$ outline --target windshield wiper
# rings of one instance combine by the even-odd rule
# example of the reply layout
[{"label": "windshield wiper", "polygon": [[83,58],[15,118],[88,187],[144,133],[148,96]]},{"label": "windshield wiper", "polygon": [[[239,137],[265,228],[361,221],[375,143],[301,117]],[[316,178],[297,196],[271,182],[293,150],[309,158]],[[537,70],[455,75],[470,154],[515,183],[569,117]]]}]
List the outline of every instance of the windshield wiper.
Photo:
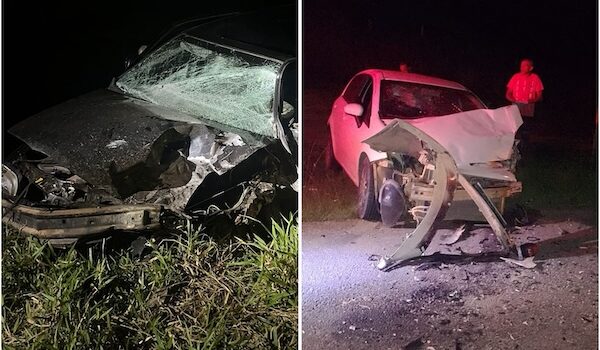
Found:
[{"label": "windshield wiper", "polygon": [[152,102],[141,97],[137,96],[131,94],[119,87],[116,83],[116,79],[114,77],[108,87],[108,90],[118,93],[119,93],[128,97],[147,102],[152,103]]},{"label": "windshield wiper", "polygon": [[380,113],[380,118],[383,119],[417,119],[425,117],[425,116],[420,115],[414,116],[403,115],[389,114],[384,114]]}]

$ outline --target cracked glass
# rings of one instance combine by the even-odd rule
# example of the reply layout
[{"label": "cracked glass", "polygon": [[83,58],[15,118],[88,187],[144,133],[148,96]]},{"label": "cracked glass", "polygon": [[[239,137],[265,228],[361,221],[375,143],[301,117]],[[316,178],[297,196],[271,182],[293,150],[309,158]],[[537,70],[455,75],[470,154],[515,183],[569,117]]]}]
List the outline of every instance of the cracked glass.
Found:
[{"label": "cracked glass", "polygon": [[181,36],[172,40],[153,52],[121,76],[116,83],[117,87],[127,94],[153,103],[169,107],[202,119],[207,119],[262,135],[276,137],[273,107],[278,75],[281,67],[280,62],[238,51],[185,36]]}]

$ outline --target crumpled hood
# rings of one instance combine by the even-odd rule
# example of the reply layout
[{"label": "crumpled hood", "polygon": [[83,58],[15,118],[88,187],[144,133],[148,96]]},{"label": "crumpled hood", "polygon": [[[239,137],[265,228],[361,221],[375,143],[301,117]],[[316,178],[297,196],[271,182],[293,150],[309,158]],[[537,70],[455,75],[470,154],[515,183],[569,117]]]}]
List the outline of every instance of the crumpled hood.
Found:
[{"label": "crumpled hood", "polygon": [[[448,115],[440,117],[432,117],[413,120],[394,120],[373,136],[363,141],[371,146],[375,150],[382,152],[402,152],[418,157],[419,152],[422,148],[421,141],[428,143],[435,143],[438,148],[443,149],[451,155],[461,173],[468,175],[477,176],[509,181],[516,181],[514,174],[503,168],[492,168],[482,164],[476,164],[511,159],[516,132],[522,123],[522,119],[517,106],[512,105],[495,109],[482,109]],[[419,132],[408,131],[415,127]]]},{"label": "crumpled hood", "polygon": [[44,111],[25,120],[11,128],[9,132],[22,140],[32,148],[49,156],[53,161],[66,167],[89,183],[122,199],[141,191],[154,191],[167,188],[183,188],[194,182],[195,187],[186,189],[186,194],[193,191],[199,182],[198,175],[202,177],[211,172],[224,173],[270,142],[264,138],[258,138],[244,131],[206,122],[177,111],[125,96],[105,89],[92,92]]},{"label": "crumpled hood", "polygon": [[413,120],[406,120],[406,122],[420,129],[437,141],[449,152],[459,167],[467,166],[473,163],[482,163],[490,161],[498,161],[510,159],[516,132],[522,123],[522,119],[516,104],[496,109],[480,109],[438,117],[432,117]]}]

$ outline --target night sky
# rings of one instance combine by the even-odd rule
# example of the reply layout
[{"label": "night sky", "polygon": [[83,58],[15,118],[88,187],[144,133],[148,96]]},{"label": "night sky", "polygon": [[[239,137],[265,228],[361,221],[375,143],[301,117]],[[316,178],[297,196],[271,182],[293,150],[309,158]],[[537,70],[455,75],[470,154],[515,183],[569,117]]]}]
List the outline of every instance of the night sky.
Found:
[{"label": "night sky", "polygon": [[597,109],[597,1],[402,1],[342,0],[328,1],[304,0],[304,88],[335,89],[338,94],[350,77],[362,69],[371,68],[398,69],[399,62],[408,61],[416,72],[457,81],[474,91],[492,108],[507,104],[504,98],[505,87],[511,75],[517,72],[521,57],[531,57],[535,63],[534,71],[539,74],[545,86],[543,102],[536,107],[536,115],[547,120],[555,129],[560,128],[589,137],[593,135],[594,121]]},{"label": "night sky", "polygon": [[[591,136],[597,107],[597,2],[497,1],[410,1],[337,0],[329,1],[305,0],[303,4],[304,18],[304,88],[326,88],[336,94],[353,74],[362,69],[374,67],[396,69],[400,61],[407,60],[415,71],[458,81],[474,91],[492,107],[503,106],[505,85],[511,75],[517,71],[520,58],[526,55],[534,59],[537,72],[545,84],[545,99],[538,107],[538,113],[554,125],[569,124],[565,127]],[[251,9],[282,3],[278,1],[238,1],[216,1],[209,5],[204,2],[162,1],[85,2],[42,2],[34,4],[22,1],[3,2],[3,130],[16,122],[51,106],[89,91],[107,86],[112,77],[122,72],[125,58],[132,55],[140,45],[151,43],[175,21],[230,11]]]},{"label": "night sky", "polygon": [[96,89],[107,87],[112,78],[123,72],[125,59],[134,55],[138,47],[144,44],[150,45],[175,22],[222,13],[253,10],[292,1],[261,0],[257,1],[223,0],[209,3],[202,1],[103,1],[94,3],[69,1],[31,3],[24,1],[3,1],[3,130],[22,119],[66,100]]}]

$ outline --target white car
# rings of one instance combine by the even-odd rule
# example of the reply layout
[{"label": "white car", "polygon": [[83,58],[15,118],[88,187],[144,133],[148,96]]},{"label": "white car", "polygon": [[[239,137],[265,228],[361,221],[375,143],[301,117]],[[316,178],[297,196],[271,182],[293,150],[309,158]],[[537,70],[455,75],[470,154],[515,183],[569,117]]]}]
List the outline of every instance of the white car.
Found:
[{"label": "white car", "polygon": [[[487,108],[477,96],[458,83],[433,77],[410,73],[372,69],[361,72],[354,76],[334,103],[328,122],[331,138],[326,158],[329,167],[340,165],[359,189],[358,216],[363,219],[382,219],[384,224],[392,226],[410,217],[418,223],[429,221],[429,226],[442,218],[453,200],[474,200],[488,221],[495,221],[494,226],[506,226],[501,214],[505,198],[522,189],[514,174],[514,167],[516,162],[515,133],[523,122],[516,106],[508,106],[492,110]],[[425,236],[430,235],[431,227],[427,227]],[[435,188],[440,187],[438,200]],[[493,203],[499,203],[499,210]]]},{"label": "white car", "polygon": [[435,223],[443,219],[452,202],[472,200],[493,228],[504,248],[509,249],[511,245],[507,236],[507,225],[501,215],[505,198],[521,190],[521,183],[515,178],[514,170],[517,159],[515,134],[522,122],[518,109],[515,105],[489,110],[476,95],[458,83],[424,75],[394,71],[369,69],[355,75],[334,103],[328,122],[331,138],[325,156],[327,166],[331,168],[341,166],[359,190],[358,216],[363,219],[376,219],[380,217],[384,224],[393,226],[411,216],[418,226],[391,259],[396,261],[418,256],[435,231]]}]

